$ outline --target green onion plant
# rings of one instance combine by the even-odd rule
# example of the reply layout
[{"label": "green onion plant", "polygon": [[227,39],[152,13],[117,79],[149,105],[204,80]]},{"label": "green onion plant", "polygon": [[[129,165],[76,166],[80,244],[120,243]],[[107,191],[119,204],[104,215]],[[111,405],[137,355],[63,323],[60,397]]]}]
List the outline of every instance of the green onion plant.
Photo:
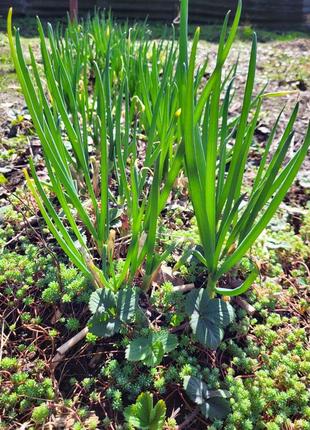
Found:
[{"label": "green onion plant", "polygon": [[[293,181],[309,147],[310,133],[308,128],[304,142],[292,158],[284,164],[294,134],[293,129],[298,110],[296,106],[272,154],[280,116],[271,131],[250,194],[244,194],[245,168],[265,96],[264,88],[254,94],[257,41],[254,33],[241,113],[232,117],[229,110],[235,93],[234,82],[237,71],[237,63],[227,67],[227,59],[236,35],[241,14],[241,0],[229,30],[229,12],[225,18],[221,32],[216,64],[208,80],[204,82],[208,60],[197,66],[196,57],[199,39],[199,27],[196,31],[190,50],[188,39],[188,0],[181,0],[181,16],[178,45],[173,32],[171,41],[150,41],[146,25],[117,24],[110,15],[98,14],[81,22],[69,23],[66,29],[48,27],[46,35],[38,19],[42,64],[39,64],[30,48],[30,65],[25,60],[18,30],[13,38],[11,9],[8,16],[8,33],[12,57],[25,99],[41,144],[49,181],[39,181],[34,161],[30,160],[31,177],[25,172],[28,185],[51,233],[72,262],[99,287],[112,287],[116,292],[122,285],[130,283],[142,270],[146,288],[169,249],[160,255],[155,252],[158,220],[181,169],[188,177],[190,197],[197,221],[201,243],[194,253],[208,270],[207,292],[211,298],[217,293],[232,296],[245,292],[256,278],[259,269],[255,267],[241,286],[232,289],[219,286],[220,278],[238,264],[270,221]],[[115,269],[116,259],[122,260],[121,268]]]},{"label": "green onion plant", "polygon": [[207,291],[211,298],[217,293],[228,296],[236,296],[246,291],[257,277],[258,270],[255,266],[243,284],[235,288],[222,288],[218,284],[220,278],[236,266],[268,224],[288,191],[307,153],[310,142],[310,131],[309,126],[302,145],[287,164],[283,165],[294,135],[293,127],[298,113],[298,103],[293,111],[282,135],[277,143],[275,153],[271,152],[280,116],[272,129],[259,165],[257,174],[249,194],[245,194],[243,188],[246,166],[260,112],[263,106],[264,96],[263,91],[257,96],[253,96],[257,51],[257,42],[255,33],[253,37],[246,82],[240,116],[235,119],[233,130],[229,126],[229,111],[233,80],[223,86],[223,71],[225,63],[236,34],[241,13],[241,1],[240,1],[231,27],[228,32],[229,12],[226,16],[221,32],[216,64],[206,84],[197,98],[195,87],[197,74],[195,62],[199,36],[199,28],[196,30],[190,53],[188,53],[187,28],[188,0],[181,0],[181,28],[179,65],[179,87],[182,113],[181,118],[182,139],[184,147],[186,173],[188,177],[190,197],[197,221],[201,243],[201,249],[195,251],[195,255],[206,267],[208,271]]},{"label": "green onion plant", "polygon": [[[117,43],[112,37],[113,31],[104,31],[106,42],[99,53],[78,36],[79,28],[70,27],[61,42],[53,33],[52,27],[48,26],[48,48],[43,28],[38,19],[38,26],[43,64],[41,71],[30,47],[30,68],[26,63],[17,30],[14,43],[11,24],[12,14],[11,9],[8,18],[8,33],[13,60],[26,102],[41,143],[49,179],[47,183],[40,182],[33,162],[30,158],[30,169],[32,178],[25,172],[27,183],[46,222],[50,231],[68,257],[85,275],[90,276],[97,287],[113,287],[116,291],[124,284],[130,283],[141,269],[144,273],[144,283],[147,288],[160,263],[170,250],[160,256],[154,253],[157,227],[157,219],[174,182],[167,172],[174,151],[172,133],[178,118],[174,115],[175,103],[170,104],[172,63],[175,56],[173,46],[163,49],[168,58],[162,65],[157,62],[158,54],[156,45],[151,48],[155,72],[145,73],[148,53],[148,43],[141,45],[136,54],[129,48],[131,32],[127,31],[124,42],[118,45],[125,65],[132,67],[130,56],[136,55],[137,68],[145,75],[141,83],[141,94],[131,94],[127,71],[114,78],[118,53],[111,54]],[[116,241],[122,245],[124,235],[129,240],[122,255],[115,255]],[[122,259],[121,269],[115,272],[114,256]],[[95,38],[98,25],[95,17],[92,30]],[[162,67],[162,78],[159,78],[158,67]],[[100,63],[96,61],[101,55],[105,58]],[[121,32],[120,41],[125,36]]]}]

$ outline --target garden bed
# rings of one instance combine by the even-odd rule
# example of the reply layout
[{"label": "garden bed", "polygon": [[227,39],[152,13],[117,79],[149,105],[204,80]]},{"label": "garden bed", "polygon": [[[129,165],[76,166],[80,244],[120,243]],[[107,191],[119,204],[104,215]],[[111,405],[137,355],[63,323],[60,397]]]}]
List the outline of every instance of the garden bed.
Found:
[{"label": "garden bed", "polygon": [[[0,303],[1,331],[0,354],[0,427],[6,430],[19,428],[112,429],[126,428],[123,410],[136,402],[140,393],[152,393],[154,402],[164,400],[166,406],[164,429],[206,429],[247,430],[308,429],[310,419],[308,386],[310,361],[308,346],[310,212],[309,207],[309,158],[305,160],[295,182],[272,220],[248,253],[258,264],[261,273],[241,301],[230,299],[237,318],[226,328],[224,338],[216,350],[202,346],[192,334],[185,308],[185,297],[205,285],[207,271],[195,257],[180,261],[188,246],[199,243],[199,233],[188,191],[188,181],[184,174],[179,175],[166,206],[159,217],[156,250],[171,249],[147,292],[140,295],[138,304],[143,311],[136,322],[137,327],[127,324],[111,337],[102,338],[89,332],[57,361],[57,349],[87,326],[92,313],[87,305],[95,286],[83,273],[72,265],[49,231],[25,182],[22,169],[28,166],[28,156],[34,157],[40,180],[46,181],[47,173],[41,146],[15,76],[6,36],[0,33],[0,147]],[[310,76],[307,65],[310,43],[307,38],[284,42],[275,41],[258,45],[257,90],[268,80],[268,92],[298,90],[279,99],[267,98],[257,124],[246,170],[245,187],[251,187],[268,138],[281,107],[287,103],[275,138],[280,137],[298,98],[300,107],[295,127],[295,138],[288,158],[302,145],[306,132],[310,99]],[[208,420],[183,387],[190,377],[203,379],[209,390],[227,390],[230,394],[228,415]],[[148,362],[128,359],[128,345],[137,337],[146,338],[160,329],[171,337],[168,343],[178,342],[158,361]],[[233,117],[240,114],[251,46],[249,41],[237,41],[233,47],[226,71],[239,55],[239,66],[235,81],[236,94],[229,113]],[[121,217],[116,227],[115,254],[120,261],[127,251],[128,230],[127,219]],[[249,269],[248,259],[242,259],[238,268],[221,278],[220,287],[237,286]],[[199,43],[197,64],[209,56],[211,70],[215,63],[217,45],[203,41]],[[22,45],[32,44],[36,58],[40,58],[38,38],[22,39]],[[141,287],[142,277],[139,271],[133,278],[132,286]],[[137,146],[143,149],[145,145],[144,135],[137,138]],[[118,190],[114,176],[110,183],[112,191]],[[145,317],[151,325],[141,323]]]}]

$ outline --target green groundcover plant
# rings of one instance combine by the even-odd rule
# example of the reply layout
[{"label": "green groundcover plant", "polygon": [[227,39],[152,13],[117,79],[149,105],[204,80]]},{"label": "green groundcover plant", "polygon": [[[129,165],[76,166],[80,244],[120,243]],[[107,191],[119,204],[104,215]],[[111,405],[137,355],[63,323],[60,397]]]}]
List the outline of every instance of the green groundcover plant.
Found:
[{"label": "green groundcover plant", "polygon": [[[150,304],[152,309],[165,316],[166,321],[151,319],[157,330],[177,334],[178,346],[163,356],[159,365],[147,367],[142,360],[130,361],[124,360],[126,348],[137,338],[148,339],[155,330],[151,328],[136,329],[131,320],[122,322],[120,333],[112,339],[95,342],[95,336],[88,336],[81,352],[105,349],[95,368],[83,375],[73,371],[71,378],[63,379],[69,389],[65,393],[60,385],[60,394],[66,397],[62,405],[54,375],[46,361],[58,343],[76,333],[67,331],[68,325],[76,331],[82,328],[85,320],[82,316],[94,287],[62,254],[57,254],[58,269],[52,254],[47,254],[30,230],[20,229],[23,216],[30,216],[32,211],[21,213],[24,208],[19,199],[24,199],[24,189],[20,189],[12,199],[13,207],[1,207],[0,244],[0,294],[5,336],[11,339],[5,343],[0,364],[0,413],[2,420],[0,428],[7,429],[15,422],[27,422],[35,428],[49,425],[59,413],[59,408],[69,407],[74,410],[75,423],[70,424],[73,429],[106,427],[123,422],[127,405],[135,404],[140,393],[152,392],[154,407],[159,399],[165,399],[167,410],[164,428],[173,429],[195,411],[199,412],[192,427],[198,427],[202,419],[210,430],[248,430],[293,428],[307,430],[310,417],[308,383],[310,355],[307,349],[307,314],[309,307],[306,294],[309,281],[307,262],[309,258],[309,207],[294,208],[291,201],[282,207],[251,250],[251,255],[260,262],[263,272],[262,281],[247,293],[246,298],[256,310],[255,315],[247,315],[245,311],[235,306],[236,320],[227,330],[227,336],[218,348],[215,363],[206,362],[212,353],[193,341],[186,327],[184,300],[201,292],[200,305],[193,313],[193,321],[201,313],[205,319],[208,329],[214,315],[208,304],[210,300],[204,288],[194,289],[194,293],[183,295],[168,281],[152,290]],[[188,378],[197,378],[205,383],[209,391],[224,389],[229,392],[230,414],[225,418],[206,419],[200,398],[198,406],[185,385]],[[171,397],[175,386],[188,402],[175,417]],[[184,226],[177,233],[197,237],[196,222],[192,217],[192,227]],[[69,360],[75,367],[75,360],[79,355],[75,353],[67,360],[63,360],[56,372],[56,378]],[[56,307],[61,309],[62,317],[55,323],[45,316],[53,314]],[[192,257],[188,267],[191,277],[196,276],[197,259]],[[29,336],[29,327],[45,332],[44,336]],[[249,270],[249,262],[243,259],[238,272]],[[298,186],[296,196],[306,196],[307,190]],[[297,211],[301,225],[297,227],[292,216]],[[103,404],[108,410],[108,417],[98,412]],[[6,244],[19,232],[23,232],[13,244]],[[183,217],[182,206],[173,218]],[[210,404],[208,393],[202,402]],[[165,211],[165,220],[169,223],[169,216]],[[147,297],[142,294],[140,305]],[[110,289],[96,289],[98,293]],[[182,315],[181,320],[171,319]]]}]

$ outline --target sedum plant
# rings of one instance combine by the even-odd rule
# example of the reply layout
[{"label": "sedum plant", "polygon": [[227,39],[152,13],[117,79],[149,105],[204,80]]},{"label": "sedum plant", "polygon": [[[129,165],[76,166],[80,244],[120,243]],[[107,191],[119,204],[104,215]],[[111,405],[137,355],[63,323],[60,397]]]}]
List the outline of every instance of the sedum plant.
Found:
[{"label": "sedum plant", "polygon": [[235,288],[223,288],[217,284],[223,276],[238,264],[270,221],[289,189],[307,153],[310,142],[310,127],[308,127],[303,144],[289,161],[283,166],[294,135],[293,129],[298,110],[297,103],[272,155],[271,149],[277,130],[281,113],[270,134],[250,193],[245,195],[243,188],[246,165],[254,133],[265,97],[280,95],[260,93],[258,97],[253,96],[257,49],[256,35],[253,36],[250,58],[241,114],[236,120],[232,132],[229,126],[229,110],[233,85],[233,79],[223,87],[223,72],[226,60],[236,34],[241,12],[241,0],[239,4],[230,31],[228,31],[229,12],[225,18],[221,33],[218,49],[216,65],[200,95],[197,97],[195,86],[197,75],[195,60],[199,38],[199,28],[196,30],[190,54],[188,56],[187,26],[188,8],[188,0],[181,0],[181,27],[179,69],[179,80],[181,112],[181,125],[184,150],[185,168],[189,183],[189,191],[197,222],[202,247],[195,251],[195,255],[208,269],[207,291],[212,298],[216,293],[228,296],[236,296],[246,291],[258,275],[258,270],[255,266],[243,284]]}]

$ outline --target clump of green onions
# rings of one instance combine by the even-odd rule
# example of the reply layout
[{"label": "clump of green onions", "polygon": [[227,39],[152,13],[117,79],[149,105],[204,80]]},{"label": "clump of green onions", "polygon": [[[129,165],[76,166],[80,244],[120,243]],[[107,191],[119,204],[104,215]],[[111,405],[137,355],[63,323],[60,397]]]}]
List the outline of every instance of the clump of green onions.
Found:
[{"label": "clump of green onions", "polygon": [[[126,283],[130,283],[143,267],[146,287],[150,284],[152,277],[169,250],[160,255],[156,253],[157,222],[177,177],[183,168],[188,178],[190,197],[198,224],[202,251],[195,250],[195,254],[208,270],[208,294],[238,295],[246,291],[256,278],[258,271],[255,267],[241,286],[233,289],[218,287],[218,280],[240,261],[270,221],[293,181],[307,152],[310,142],[309,127],[303,144],[287,164],[283,166],[293,135],[293,128],[298,110],[298,104],[292,114],[272,156],[270,149],[275,137],[280,116],[271,131],[250,195],[243,192],[246,164],[265,95],[263,91],[253,97],[257,41],[254,33],[241,113],[231,118],[228,112],[233,99],[237,63],[226,70],[226,61],[237,32],[241,11],[240,0],[230,30],[228,30],[229,12],[225,18],[221,32],[216,64],[207,82],[203,82],[208,62],[196,67],[196,55],[199,39],[199,28],[195,34],[190,53],[188,39],[188,0],[181,0],[181,17],[179,43],[163,41],[151,42],[144,26],[117,25],[111,17],[97,14],[84,22],[69,24],[65,32],[48,26],[47,42],[40,20],[38,26],[43,66],[41,70],[30,48],[30,68],[26,63],[17,29],[13,42],[11,9],[8,16],[8,32],[12,56],[26,102],[42,146],[49,182],[43,184],[38,178],[33,160],[29,160],[32,180],[26,171],[27,183],[52,234],[71,261],[99,287],[112,285],[116,290]],[[129,239],[120,273],[115,273],[115,241],[123,241],[122,234],[115,236],[120,220],[127,226],[125,234]]]},{"label": "clump of green onions", "polygon": [[233,133],[228,125],[233,80],[223,85],[223,67],[236,34],[241,13],[241,2],[240,0],[232,26],[228,33],[228,13],[224,21],[219,42],[216,65],[200,96],[196,96],[195,83],[197,75],[195,68],[195,61],[200,29],[196,30],[191,51],[188,58],[187,26],[188,0],[181,0],[181,26],[179,74],[179,86],[181,90],[182,134],[185,150],[185,167],[189,182],[190,195],[198,225],[202,248],[202,252],[195,251],[196,256],[208,268],[208,277],[207,288],[211,297],[216,293],[232,296],[246,292],[257,276],[259,270],[255,267],[241,286],[232,289],[217,287],[218,280],[238,263],[250,248],[272,218],[292,183],[307,153],[310,142],[310,130],[309,126],[303,144],[284,167],[283,164],[293,137],[293,128],[298,110],[298,103],[295,107],[273,154],[270,149],[274,139],[280,116],[273,127],[267,142],[250,195],[243,194],[242,184],[245,178],[246,164],[264,98],[263,92],[254,98],[253,93],[257,51],[257,42],[255,33],[253,38],[246,83],[240,117],[234,122]]}]

